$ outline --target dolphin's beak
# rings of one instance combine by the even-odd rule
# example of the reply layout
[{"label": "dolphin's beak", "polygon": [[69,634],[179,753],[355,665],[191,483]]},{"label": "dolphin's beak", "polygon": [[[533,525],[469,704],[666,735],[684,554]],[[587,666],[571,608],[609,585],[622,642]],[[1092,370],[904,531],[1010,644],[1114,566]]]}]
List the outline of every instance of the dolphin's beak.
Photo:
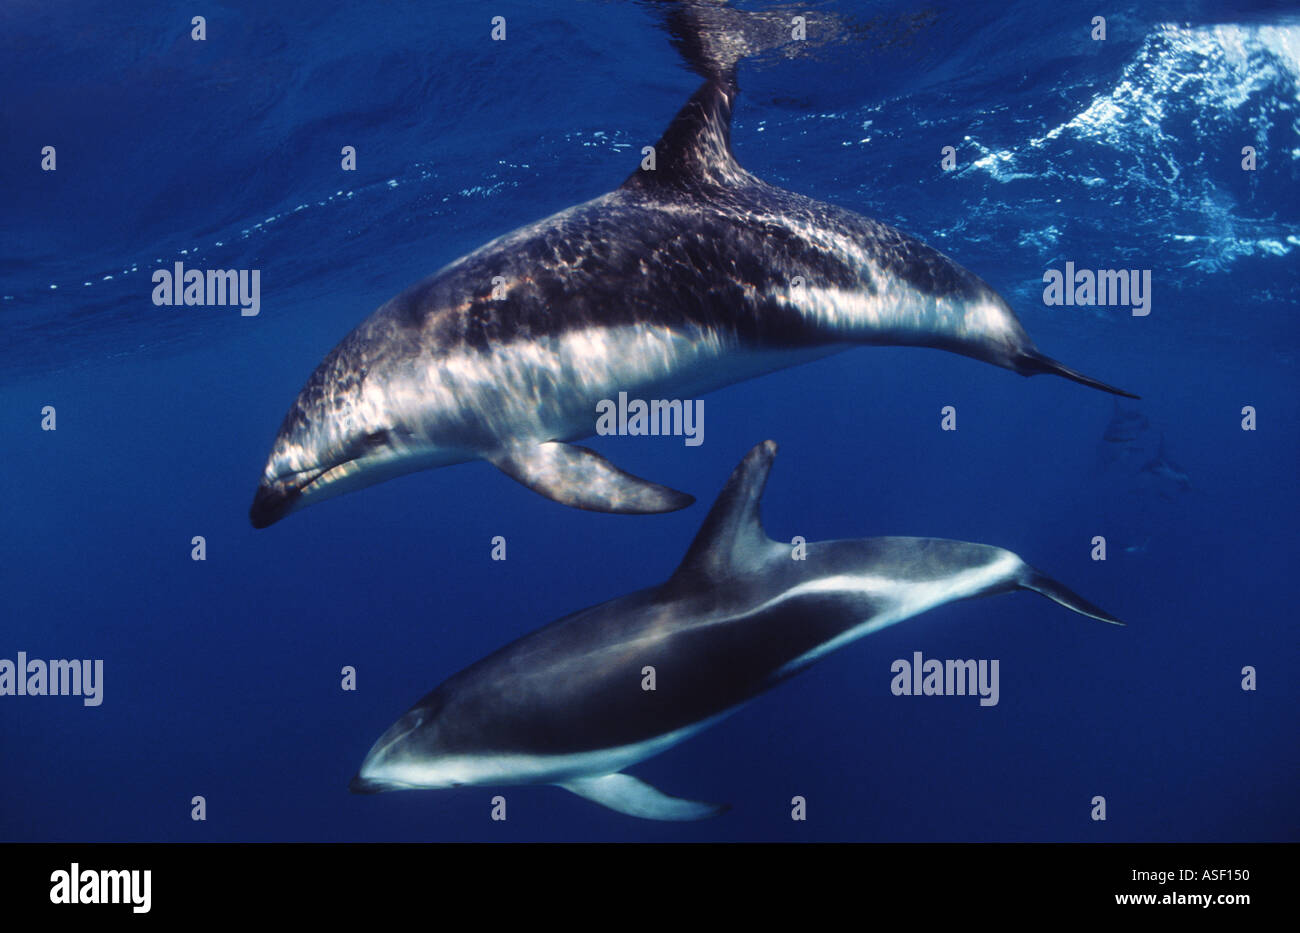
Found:
[{"label": "dolphin's beak", "polygon": [[249,511],[250,521],[254,528],[265,528],[277,522],[289,514],[294,504],[301,494],[299,489],[278,484],[268,485],[264,483],[258,488]]},{"label": "dolphin's beak", "polygon": [[327,470],[317,468],[293,474],[287,478],[283,477],[269,481],[264,478],[257,491],[249,512],[250,521],[255,528],[264,528],[279,521],[299,507],[304,494]]},{"label": "dolphin's beak", "polygon": [[349,791],[355,794],[374,794],[379,793],[387,789],[385,784],[364,778],[360,774],[356,774],[351,780],[349,784]]}]

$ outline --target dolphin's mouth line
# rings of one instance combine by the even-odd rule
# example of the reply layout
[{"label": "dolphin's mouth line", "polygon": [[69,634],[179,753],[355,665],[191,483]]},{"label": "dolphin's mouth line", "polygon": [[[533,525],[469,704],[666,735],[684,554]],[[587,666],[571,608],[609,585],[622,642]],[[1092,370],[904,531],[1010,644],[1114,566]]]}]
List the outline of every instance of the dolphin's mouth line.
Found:
[{"label": "dolphin's mouth line", "polygon": [[[337,464],[335,467],[325,468],[315,468],[311,470],[303,471],[299,474],[294,475],[306,475],[310,477],[304,482],[299,483],[295,487],[300,495],[305,493],[314,486],[321,482],[331,471],[338,468]],[[347,465],[355,461],[348,460]]]},{"label": "dolphin's mouth line", "polygon": [[318,467],[289,474],[285,476],[278,476],[272,481],[268,482],[264,480],[260,489],[274,490],[285,499],[297,499],[319,484],[323,477],[329,472],[331,468]]},{"label": "dolphin's mouth line", "polygon": [[288,515],[297,501],[312,491],[366,469],[368,461],[375,459],[373,449],[328,466],[315,467],[280,475],[272,479],[264,477],[258,488],[250,512],[250,519],[255,528],[264,528]]},{"label": "dolphin's mouth line", "polygon": [[305,482],[287,482],[281,477],[269,482],[264,479],[257,489],[249,513],[250,520],[255,528],[265,528],[287,515],[295,502],[302,497],[304,491],[316,483],[326,471],[319,468],[291,475],[295,477],[309,475]]},{"label": "dolphin's mouth line", "polygon": [[385,791],[409,789],[419,789],[417,785],[388,778],[368,777],[365,774],[367,764],[376,758],[381,757],[389,750],[415,732],[424,722],[424,716],[420,714],[410,726],[381,745],[377,742],[366,755],[361,767],[350,783],[348,788],[354,793],[376,793]]},{"label": "dolphin's mouth line", "polygon": [[[273,485],[282,489],[288,494],[300,496],[312,489],[325,484],[343,475],[356,471],[364,457],[358,457],[345,460],[327,467],[318,467],[296,472],[275,478]],[[264,486],[272,485],[264,482]]]},{"label": "dolphin's mouth line", "polygon": [[367,754],[367,759],[383,754],[417,730],[424,723],[424,716],[419,716],[416,721],[408,728],[398,735],[392,738],[381,747],[372,748],[371,752]]},{"label": "dolphin's mouth line", "polygon": [[305,482],[300,482],[295,480],[292,484],[288,483],[284,477],[277,477],[276,482],[282,484],[289,486],[299,492],[304,491],[312,485],[323,475],[328,472],[327,468],[320,467],[296,472],[290,475],[293,477],[308,476]]}]

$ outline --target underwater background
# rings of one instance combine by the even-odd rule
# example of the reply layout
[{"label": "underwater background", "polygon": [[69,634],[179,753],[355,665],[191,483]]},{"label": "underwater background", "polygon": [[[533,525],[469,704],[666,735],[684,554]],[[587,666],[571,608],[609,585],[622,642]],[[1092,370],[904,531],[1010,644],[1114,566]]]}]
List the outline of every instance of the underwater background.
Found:
[{"label": "underwater background", "polygon": [[[810,4],[862,26],[843,42],[741,66],[732,144],[740,164],[768,182],[878,218],[932,244],[1001,291],[1044,353],[1143,397],[1131,403],[1052,377],[1030,379],[934,349],[860,348],[707,395],[702,446],[674,437],[603,437],[583,441],[631,472],[698,496],[690,510],[645,517],[585,513],[544,500],[481,462],[410,475],[314,506],[263,532],[249,527],[247,509],[281,417],[322,356],[381,302],[491,238],[618,186],[696,86],[647,3],[290,2],[4,4],[0,19],[0,606],[0,658],[103,658],[103,699],[0,696],[0,841],[380,841],[491,840],[1236,841],[1300,839],[1296,569],[1300,204],[1300,27],[1294,6],[1225,4]],[[777,540],[902,535],[944,537],[1005,546],[1129,624],[1104,626],[1028,593],[951,604],[853,643],[684,744],[629,770],[669,794],[733,804],[721,818],[685,825],[634,820],[552,787],[486,787],[354,797],[346,785],[372,742],[412,703],[458,669],[563,614],[662,581],[677,564],[727,475],[750,446],[770,437],[781,445],[762,513]],[[917,651],[927,658],[999,659],[1000,703],[982,708],[975,697],[894,697],[890,664]],[[1070,260],[1081,268],[1152,269],[1152,310],[1044,306],[1042,274]],[[150,274],[180,260],[189,268],[260,269],[262,309],[154,306]],[[508,821],[489,819],[496,793],[508,798]],[[340,170],[341,147],[357,147],[357,171]],[[940,409],[955,406],[959,429],[940,431]],[[488,39],[494,15],[508,21],[506,42]],[[57,171],[39,170],[45,145],[57,147]],[[489,559],[494,535],[507,538],[508,560]],[[808,820],[790,819],[792,796],[807,798]],[[206,16],[207,39],[189,38],[194,14]],[[1107,39],[1089,38],[1096,13],[1107,16]],[[341,690],[342,667],[356,668],[357,690]],[[1257,169],[1242,170],[1242,146],[1258,150]],[[191,820],[193,796],[206,798],[207,820]],[[957,168],[940,170],[940,149],[952,145]],[[193,536],[205,537],[206,561],[191,560]],[[1095,795],[1106,797],[1106,821],[1091,819]],[[1096,535],[1107,538],[1107,560],[1091,559]],[[43,407],[56,408],[57,430],[42,430]],[[1242,690],[1243,667],[1256,668],[1257,690]],[[1242,430],[1243,407],[1256,409],[1257,430]]]}]

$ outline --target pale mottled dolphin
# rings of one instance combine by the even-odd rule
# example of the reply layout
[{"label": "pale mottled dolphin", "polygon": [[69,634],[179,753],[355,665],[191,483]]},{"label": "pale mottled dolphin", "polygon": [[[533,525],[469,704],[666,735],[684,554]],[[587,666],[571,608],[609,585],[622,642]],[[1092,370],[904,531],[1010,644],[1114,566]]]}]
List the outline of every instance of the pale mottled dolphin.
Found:
[{"label": "pale mottled dolphin", "polygon": [[[941,539],[886,537],[807,544],[804,560],[793,560],[791,546],[771,540],[760,525],[759,502],[777,448],[770,440],[753,449],[732,474],[677,571],[665,583],[578,612],[522,638],[450,678],[413,706],[373,744],[350,788],[357,793],[477,785],[555,784],[625,814],[654,819],[689,821],[721,812],[718,805],[671,798],[622,770],[691,737],[758,695],[854,640],[949,602],[1021,589],[1036,591],[1080,614],[1115,624],[1124,624],[999,547]],[[655,691],[642,689],[647,667],[654,667]]]},{"label": "pale mottled dolphin", "polygon": [[[1082,375],[1039,353],[1007,303],[981,279],[922,242],[873,219],[766,184],[737,165],[730,148],[730,121],[737,89],[734,58],[765,43],[736,44],[699,33],[684,37],[705,80],[655,144],[655,170],[637,170],[619,189],[493,240],[386,302],[337,346],[315,370],[281,424],[250,511],[252,525],[262,528],[311,503],[410,472],[482,458],[555,502],[595,511],[638,513],[673,511],[694,502],[691,496],[627,474],[590,450],[568,443],[595,434],[597,404],[626,392],[632,399],[687,399],[745,379],[864,344],[922,346],[955,352],[1027,375],[1053,373],[1115,394],[1129,394]],[[748,15],[734,11],[728,27],[741,35]]]}]

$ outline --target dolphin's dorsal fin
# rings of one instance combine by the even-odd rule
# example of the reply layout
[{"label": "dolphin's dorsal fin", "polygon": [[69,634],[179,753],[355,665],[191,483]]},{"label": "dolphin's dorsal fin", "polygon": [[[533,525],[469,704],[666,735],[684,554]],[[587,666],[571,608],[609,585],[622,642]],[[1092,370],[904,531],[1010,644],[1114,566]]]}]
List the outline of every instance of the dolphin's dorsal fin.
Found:
[{"label": "dolphin's dorsal fin", "polygon": [[734,184],[749,176],[736,162],[730,144],[732,106],[737,92],[734,80],[720,77],[707,80],[693,95],[677,114],[654,147],[654,168],[640,167],[623,183],[623,188],[650,193],[663,189],[677,190],[701,186]]},{"label": "dolphin's dorsal fin", "polygon": [[[732,110],[738,90],[736,75],[739,62],[772,55],[791,57],[847,35],[844,21],[837,15],[794,6],[784,6],[758,11],[734,9],[723,0],[679,0],[660,5],[664,26],[688,69],[707,79],[675,117],[654,148],[655,169],[640,168],[625,181],[624,188],[645,194],[738,183],[752,179],[733,158],[730,142]],[[798,29],[791,28],[798,17]]]},{"label": "dolphin's dorsal fin", "polygon": [[760,516],[760,502],[777,449],[776,442],[769,440],[754,447],[734,470],[713,506],[670,582],[686,580],[717,580],[754,563],[776,546],[763,529]]}]

